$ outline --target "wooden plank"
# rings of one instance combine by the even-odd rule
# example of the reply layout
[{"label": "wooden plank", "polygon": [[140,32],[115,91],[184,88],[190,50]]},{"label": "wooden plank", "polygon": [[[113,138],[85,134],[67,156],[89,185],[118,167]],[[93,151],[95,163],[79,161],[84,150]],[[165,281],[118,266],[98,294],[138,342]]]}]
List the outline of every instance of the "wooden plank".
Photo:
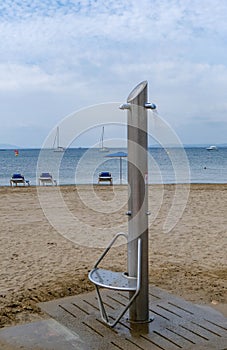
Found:
[{"label": "wooden plank", "polygon": [[[208,318],[207,316],[208,316],[207,314],[204,318],[204,320],[205,320],[209,323],[214,325],[222,329],[226,332],[227,330],[227,318],[218,319],[218,320],[213,317]],[[224,350],[226,350],[225,348]]]},{"label": "wooden plank", "polygon": [[188,342],[192,344],[198,344],[203,342],[203,339],[198,335],[194,333],[187,329],[183,328],[179,326],[176,327],[176,325],[169,323],[169,325],[165,328],[167,329],[178,336],[178,335],[180,336]]},{"label": "wooden plank", "polygon": [[227,350],[226,343],[227,345],[226,339],[222,338],[218,343],[216,342],[208,342],[205,344],[200,344],[191,346],[186,350]]},{"label": "wooden plank", "polygon": [[139,337],[133,337],[129,339],[128,340],[130,344],[136,344],[137,348],[141,350],[160,350],[160,346],[155,345],[157,344],[152,343],[146,339],[144,338],[140,335]]},{"label": "wooden plank", "polygon": [[202,321],[198,320],[199,321],[192,321],[192,323],[197,325],[198,327],[203,328],[207,330],[216,336],[217,336],[221,337],[226,335],[226,330],[218,325],[212,323],[204,319]]},{"label": "wooden plank", "polygon": [[168,328],[164,328],[166,329],[162,329],[159,331],[154,331],[155,333],[160,335],[160,336],[165,338],[169,341],[176,345],[180,348],[187,348],[188,345],[189,347],[192,343],[191,339],[187,339],[184,337],[183,337],[176,333],[171,332]]},{"label": "wooden plank", "polygon": [[[204,319],[203,314],[198,314],[200,315],[191,312],[186,309],[180,308],[173,304],[165,301],[163,302],[158,302],[157,306],[163,309],[181,317],[185,320],[189,320],[192,324],[197,325],[198,329],[201,328],[206,330],[212,333],[217,336],[223,336],[227,333],[226,332],[223,322],[222,321],[222,325],[211,322],[209,322],[209,320]],[[220,319],[219,322],[217,323],[220,323]]]},{"label": "wooden plank", "polygon": [[197,335],[203,340],[209,341],[210,340],[215,337],[216,339],[216,336],[212,334],[212,333],[205,329],[201,328],[194,324],[186,321],[179,325],[179,327],[180,327],[187,330],[192,333],[196,334]]},{"label": "wooden plank", "polygon": [[152,313],[153,313],[168,321],[170,321],[178,324],[181,321],[182,317],[178,315],[174,314],[160,306],[159,304],[157,305],[153,304],[149,309],[151,312]]},{"label": "wooden plank", "polygon": [[158,306],[166,310],[174,315],[176,315],[181,318],[186,318],[191,319],[194,314],[194,313],[186,309],[180,308],[173,304],[166,301],[162,301],[157,303]]},{"label": "wooden plank", "polygon": [[168,339],[160,334],[160,333],[153,332],[146,335],[141,335],[142,338],[147,340],[150,344],[151,350],[153,345],[154,345],[164,350],[174,350],[178,349],[179,350],[181,348],[174,342],[171,341],[173,340]]}]

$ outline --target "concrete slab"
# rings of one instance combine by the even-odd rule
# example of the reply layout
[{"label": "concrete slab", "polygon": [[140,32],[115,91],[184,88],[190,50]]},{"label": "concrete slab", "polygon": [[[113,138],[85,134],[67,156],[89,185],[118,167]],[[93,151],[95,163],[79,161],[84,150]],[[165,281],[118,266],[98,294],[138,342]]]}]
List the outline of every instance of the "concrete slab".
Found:
[{"label": "concrete slab", "polygon": [[87,349],[80,338],[78,334],[71,330],[67,328],[53,319],[50,319],[17,326],[4,328],[0,330],[0,349],[11,350],[69,350],[83,350]]}]

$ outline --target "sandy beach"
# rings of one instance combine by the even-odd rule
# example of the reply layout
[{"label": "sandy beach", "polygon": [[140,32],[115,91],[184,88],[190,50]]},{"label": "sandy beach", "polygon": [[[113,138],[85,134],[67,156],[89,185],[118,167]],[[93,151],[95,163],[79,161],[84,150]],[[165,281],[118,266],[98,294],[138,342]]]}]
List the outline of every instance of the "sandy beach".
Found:
[{"label": "sandy beach", "polygon": [[[0,264],[1,268],[0,291],[0,327],[26,322],[44,317],[37,306],[38,302],[85,292],[93,289],[87,277],[89,271],[111,237],[119,231],[127,232],[127,201],[128,193],[127,186],[114,186],[102,185],[98,186],[80,185],[82,186],[41,187],[0,188],[0,219],[1,224],[0,245]],[[227,268],[226,263],[227,233],[227,185],[195,184],[190,186],[189,196],[186,205],[179,195],[171,213],[170,208],[176,193],[176,185],[149,185],[149,209],[152,213],[149,217],[149,278],[151,283],[195,303],[215,307],[227,316],[226,307],[227,300],[226,285]],[[110,269],[122,270],[126,260],[125,243],[113,249],[105,263]],[[165,220],[170,211],[170,219],[175,217],[175,225],[167,234]],[[185,193],[186,185],[180,185],[180,189]],[[183,214],[177,217],[184,208]]]}]

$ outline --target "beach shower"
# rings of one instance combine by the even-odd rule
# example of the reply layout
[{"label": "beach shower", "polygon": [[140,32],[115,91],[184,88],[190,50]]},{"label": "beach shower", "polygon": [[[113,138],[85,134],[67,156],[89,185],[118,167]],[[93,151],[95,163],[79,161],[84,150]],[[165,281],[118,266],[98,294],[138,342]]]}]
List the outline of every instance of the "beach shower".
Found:
[{"label": "beach shower", "polygon": [[[155,105],[147,102],[147,81],[143,81],[132,90],[127,99],[128,109],[127,107],[128,143],[128,185],[129,189],[128,212],[129,217],[128,222],[128,272],[129,276],[138,278],[137,274],[138,264],[141,263],[141,282],[140,291],[137,297],[129,309],[129,320],[133,322],[147,322],[150,320],[149,315],[149,307],[148,288],[149,284],[148,277],[148,193],[148,170],[147,151],[148,147],[147,126],[147,109],[156,109]],[[139,257],[137,257],[139,239],[141,242],[141,262],[138,261]],[[132,297],[131,291],[129,296]]]},{"label": "beach shower", "polygon": [[[128,150],[128,209],[127,213],[128,217],[128,234],[121,232],[117,233],[96,263],[89,274],[89,278],[95,285],[99,302],[100,310],[103,321],[113,328],[129,308],[129,322],[138,323],[147,323],[152,320],[149,316],[149,298],[148,289],[149,285],[148,276],[148,208],[148,169],[147,152],[148,148],[147,119],[147,109],[156,109],[155,105],[147,102],[147,81],[143,81],[132,90],[127,99],[127,103],[122,104],[119,108],[123,110],[127,110],[127,128]],[[127,245],[128,271],[123,273],[106,270],[98,267],[100,263],[120,236],[126,237]],[[128,302],[113,322],[111,322],[104,305],[99,288],[105,288],[120,291],[129,292],[129,297]]]}]

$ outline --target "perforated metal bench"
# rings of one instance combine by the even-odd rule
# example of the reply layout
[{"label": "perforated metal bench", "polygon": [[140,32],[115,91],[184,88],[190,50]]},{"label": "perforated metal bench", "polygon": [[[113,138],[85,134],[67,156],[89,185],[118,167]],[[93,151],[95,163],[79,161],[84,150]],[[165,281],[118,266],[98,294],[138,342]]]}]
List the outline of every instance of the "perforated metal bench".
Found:
[{"label": "perforated metal bench", "polygon": [[[139,293],[141,285],[141,238],[138,239],[138,252],[137,277],[131,277],[125,272],[116,272],[100,268],[98,266],[115,242],[120,236],[124,236],[127,240],[128,235],[124,233],[120,232],[114,237],[94,266],[94,268],[90,271],[89,276],[90,281],[95,285],[100,309],[101,316],[103,321],[111,327],[114,327],[124,315]],[[126,305],[119,314],[113,322],[110,322],[106,311],[104,305],[99,288],[104,288],[113,290],[117,291],[134,292],[132,296]]]}]

